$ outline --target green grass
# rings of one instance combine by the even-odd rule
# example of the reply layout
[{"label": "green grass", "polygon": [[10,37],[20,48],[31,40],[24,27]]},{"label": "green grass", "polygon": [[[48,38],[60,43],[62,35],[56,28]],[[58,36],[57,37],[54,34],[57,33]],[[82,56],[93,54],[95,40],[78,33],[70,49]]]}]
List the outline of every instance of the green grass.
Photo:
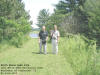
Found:
[{"label": "green grass", "polygon": [[[0,64],[28,64],[32,66],[30,67],[37,67],[35,68],[42,67],[42,69],[37,69],[36,72],[32,71],[33,72],[18,72],[18,74],[17,75],[92,75],[90,74],[94,72],[86,72],[90,70],[92,71],[96,70],[97,74],[95,72],[95,75],[99,75],[99,72],[98,72],[100,68],[99,69],[100,63],[100,57],[99,53],[96,57],[97,58],[96,62],[96,66],[95,67],[97,68],[91,67],[93,66],[93,62],[94,58],[92,58],[94,54],[93,54],[95,50],[95,45],[92,45],[88,46],[88,44],[83,40],[79,37],[75,37],[77,38],[69,38],[71,39],[65,38],[61,38],[59,44],[59,51],[58,55],[56,55],[52,54],[52,50],[51,43],[48,43],[47,46],[47,50],[48,54],[46,55],[42,54],[38,54],[39,50],[38,40],[36,39],[31,39],[30,37],[30,40],[23,44],[24,45],[20,48],[16,48],[13,46],[9,46],[9,48],[7,49],[3,47],[3,49],[0,53]],[[15,75],[17,74],[8,74],[11,75]],[[87,60],[88,62],[89,65],[87,65]],[[93,68],[95,69],[90,69]],[[89,58],[89,62],[88,60]]]},{"label": "green grass", "polygon": [[70,71],[71,69],[74,73],[74,75],[100,75],[99,68],[100,70],[100,64],[99,60],[100,62],[99,57],[100,59],[99,55],[100,56],[99,54],[97,54],[95,41],[89,40],[82,36],[72,36],[74,37],[66,38],[61,39],[61,42],[65,43],[61,46],[60,44],[61,48],[62,50],[63,48],[63,54],[65,57],[66,58],[66,62],[70,64],[71,65],[70,68],[71,68]]},{"label": "green grass", "polygon": [[[17,48],[13,47],[13,46],[8,49],[5,49],[7,50],[1,52],[0,55],[0,64],[3,64],[1,63],[6,64],[29,64],[33,67],[43,67],[43,69],[37,69],[37,71],[35,72],[26,72],[28,73],[24,72],[20,72],[16,75],[74,75],[72,71],[69,70],[70,66],[66,61],[65,57],[63,56],[62,51],[60,48],[59,53],[58,55],[51,54],[51,45],[49,42],[48,46],[48,50],[47,48],[48,53],[47,55],[41,54],[37,54],[39,51],[38,43],[37,39],[30,39],[27,43],[23,43],[25,44],[20,48]],[[12,74],[10,75],[15,75],[13,74]]]},{"label": "green grass", "polygon": [[[96,72],[98,72],[98,75],[100,75],[100,53],[99,51],[97,57],[96,62],[96,66],[97,68]],[[100,49],[99,50],[100,52]]]}]

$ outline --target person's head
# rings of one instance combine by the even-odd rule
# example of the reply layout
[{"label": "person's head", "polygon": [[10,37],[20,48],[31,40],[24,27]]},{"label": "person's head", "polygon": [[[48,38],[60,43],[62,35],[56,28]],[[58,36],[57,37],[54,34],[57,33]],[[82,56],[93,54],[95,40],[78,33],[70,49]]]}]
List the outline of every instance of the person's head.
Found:
[{"label": "person's head", "polygon": [[45,31],[45,26],[42,26],[42,30]]},{"label": "person's head", "polygon": [[57,25],[54,25],[54,30],[57,30]]}]

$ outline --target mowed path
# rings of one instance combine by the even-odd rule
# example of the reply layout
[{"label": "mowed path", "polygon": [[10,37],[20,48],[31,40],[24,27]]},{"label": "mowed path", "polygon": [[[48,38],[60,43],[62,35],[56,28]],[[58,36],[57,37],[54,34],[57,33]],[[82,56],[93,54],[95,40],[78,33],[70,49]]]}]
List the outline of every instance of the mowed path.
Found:
[{"label": "mowed path", "polygon": [[[52,50],[51,51],[51,46],[50,42],[47,46],[48,46],[47,49],[48,54],[46,55],[42,54],[38,54],[39,50],[38,41],[39,40],[35,39],[30,38],[30,40],[28,42],[24,43],[24,45],[20,48],[11,47],[6,50],[1,52],[0,55],[0,64],[28,64],[32,67],[38,68],[36,69],[36,73],[35,71],[27,72],[18,72],[18,74],[8,74],[11,75],[71,75],[69,74],[74,75],[73,73],[69,71],[68,67],[70,67],[68,63],[66,61],[65,57],[63,55],[61,47],[59,49],[59,54],[57,55],[52,54],[51,52]],[[41,69],[38,67],[42,67]]]}]

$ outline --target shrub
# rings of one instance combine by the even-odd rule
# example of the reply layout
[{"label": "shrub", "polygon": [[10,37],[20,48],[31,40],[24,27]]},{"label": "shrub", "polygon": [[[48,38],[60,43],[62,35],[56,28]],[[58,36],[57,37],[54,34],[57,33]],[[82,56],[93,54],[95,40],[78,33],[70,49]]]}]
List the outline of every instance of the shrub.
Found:
[{"label": "shrub", "polygon": [[10,41],[11,44],[16,46],[17,47],[21,47],[23,43],[24,39],[23,41],[24,36],[22,32],[18,33],[15,37],[13,37]]},{"label": "shrub", "polygon": [[71,36],[70,38],[66,37],[63,39],[62,38],[60,43],[62,43],[64,44],[59,47],[62,49],[63,49],[63,53],[65,57],[67,62],[71,65],[72,70],[74,73],[74,75],[96,75],[97,72],[95,71],[96,67],[96,60],[95,62],[96,58],[96,42],[94,41],[89,40],[83,36],[77,35],[73,35],[73,37]]}]

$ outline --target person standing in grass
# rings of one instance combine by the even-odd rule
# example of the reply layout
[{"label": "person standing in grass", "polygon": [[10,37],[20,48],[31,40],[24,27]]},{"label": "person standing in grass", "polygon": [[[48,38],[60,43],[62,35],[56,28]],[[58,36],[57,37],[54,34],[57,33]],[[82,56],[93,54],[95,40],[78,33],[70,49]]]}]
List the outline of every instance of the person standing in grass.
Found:
[{"label": "person standing in grass", "polygon": [[60,34],[58,30],[57,29],[57,25],[54,25],[54,29],[51,33],[51,37],[52,45],[52,50],[53,54],[57,54],[58,52],[58,45]]},{"label": "person standing in grass", "polygon": [[42,51],[42,46],[44,50],[44,54],[47,54],[46,47],[47,47],[47,43],[46,42],[48,38],[48,32],[46,30],[45,26],[42,26],[42,29],[39,33],[39,40],[40,52],[41,55]]}]

